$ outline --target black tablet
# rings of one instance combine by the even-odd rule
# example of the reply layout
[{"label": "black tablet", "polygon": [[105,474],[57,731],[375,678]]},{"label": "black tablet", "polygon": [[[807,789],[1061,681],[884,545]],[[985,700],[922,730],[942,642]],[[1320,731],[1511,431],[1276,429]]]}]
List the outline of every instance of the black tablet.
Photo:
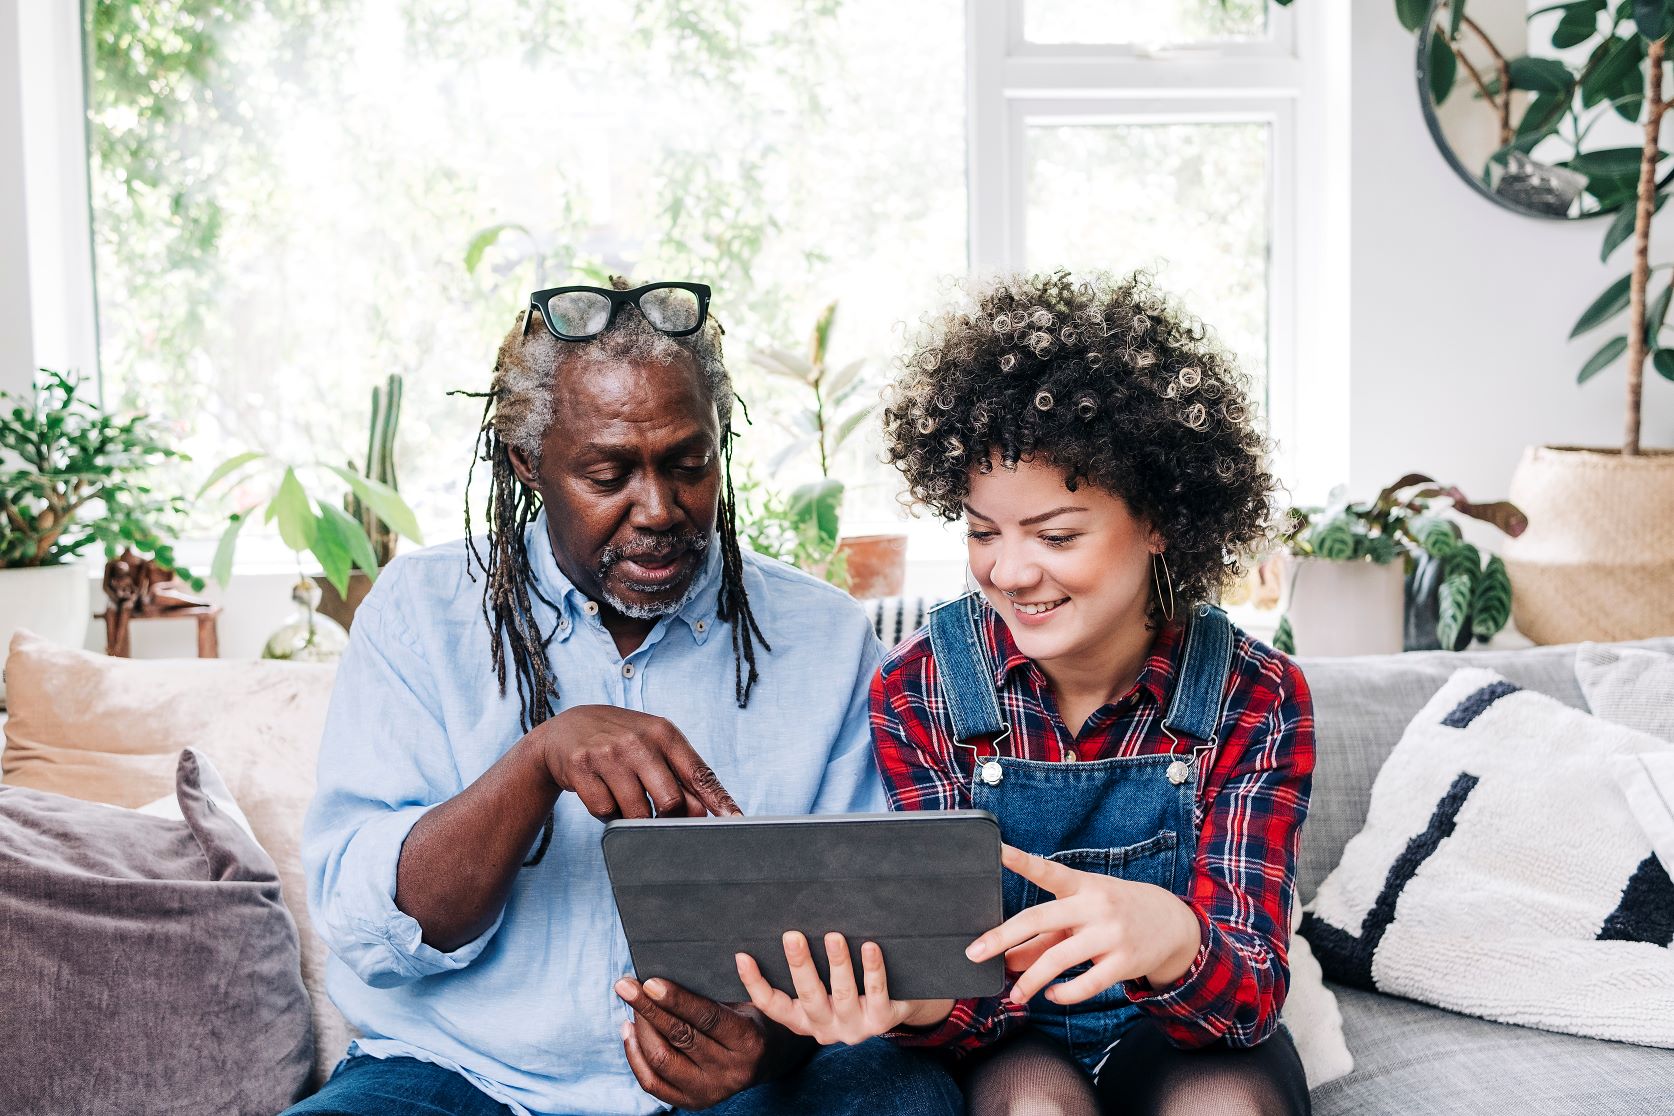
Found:
[{"label": "black tablet", "polygon": [[991,996],[1004,989],[1003,959],[969,962],[963,951],[976,937],[1002,922],[999,826],[991,813],[972,811],[750,818],[678,818],[610,822],[603,836],[603,854],[638,978],[661,977],[722,1003],[748,999],[736,973],[735,953],[750,953],[771,985],[794,995],[780,936],[793,928],[806,934],[823,980],[829,976],[822,936],[832,930],[846,935],[858,983],[862,942],[875,941],[883,950],[891,997],[904,1000]]}]

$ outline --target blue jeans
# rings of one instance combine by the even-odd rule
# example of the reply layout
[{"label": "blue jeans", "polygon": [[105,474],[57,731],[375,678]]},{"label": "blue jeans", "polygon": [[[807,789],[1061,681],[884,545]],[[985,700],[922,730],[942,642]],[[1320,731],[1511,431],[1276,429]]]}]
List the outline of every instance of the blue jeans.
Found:
[{"label": "blue jeans", "polygon": [[[803,1068],[783,1079],[747,1091],[703,1112],[708,1116],[963,1116],[963,1099],[953,1080],[934,1057],[877,1039],[855,1047],[837,1046],[821,1048]],[[321,1091],[287,1110],[282,1116],[508,1116],[511,1110],[477,1089],[466,1078],[430,1063],[403,1057],[380,1059],[359,1055],[344,1060]]]}]

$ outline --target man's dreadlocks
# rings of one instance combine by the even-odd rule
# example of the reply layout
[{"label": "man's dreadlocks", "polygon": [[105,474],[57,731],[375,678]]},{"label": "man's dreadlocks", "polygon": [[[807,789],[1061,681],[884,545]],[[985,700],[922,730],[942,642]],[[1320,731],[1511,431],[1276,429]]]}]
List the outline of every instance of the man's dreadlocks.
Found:
[{"label": "man's dreadlocks", "polygon": [[[465,531],[468,542],[467,572],[475,582],[474,564],[486,576],[482,612],[490,632],[492,660],[501,694],[506,694],[508,671],[515,679],[525,733],[554,715],[559,694],[545,651],[554,633],[542,630],[534,608],[536,600],[555,613],[557,606],[542,593],[529,559],[528,546],[550,546],[548,539],[529,539],[529,530],[541,508],[540,494],[517,478],[509,452],[515,446],[532,466],[539,461],[540,446],[553,417],[553,400],[559,371],[627,360],[673,362],[687,359],[696,367],[718,412],[724,485],[716,514],[722,560],[717,612],[730,629],[735,665],[735,701],[745,709],[758,675],[754,644],[771,651],[748,602],[737,530],[737,503],[731,476],[733,389],[722,358],[720,325],[712,316],[699,333],[675,339],[656,331],[633,307],[623,307],[603,335],[585,342],[560,342],[541,324],[526,321],[526,310],[500,345],[467,481]],[[482,550],[473,536],[469,485],[479,459],[492,469]],[[539,864],[550,841],[553,822],[549,814],[537,847],[525,866]],[[617,289],[629,289],[619,277],[612,282]]]}]

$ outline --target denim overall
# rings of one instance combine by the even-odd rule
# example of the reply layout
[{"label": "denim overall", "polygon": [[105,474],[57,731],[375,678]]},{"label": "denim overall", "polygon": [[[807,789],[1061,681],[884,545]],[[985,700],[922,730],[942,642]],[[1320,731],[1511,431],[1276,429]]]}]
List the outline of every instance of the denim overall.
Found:
[{"label": "denim overall", "polygon": [[[985,599],[976,592],[937,608],[930,617],[929,631],[943,699],[951,716],[955,741],[977,752],[971,785],[973,805],[996,816],[1005,843],[1076,869],[1157,885],[1185,898],[1190,885],[1196,842],[1196,793],[1201,757],[1214,749],[1234,637],[1225,612],[1209,604],[1198,604],[1190,617],[1182,661],[1162,724],[1179,751],[1192,739],[1189,758],[1175,752],[1083,762],[1029,760],[1000,755],[1000,744],[1011,730],[1004,723],[980,622]],[[1079,1004],[1059,1005],[1038,994],[1028,1005],[1031,1025],[1060,1043],[1095,1078],[1109,1052],[1140,1013],[1117,985]],[[1002,882],[1006,918],[1054,896],[1009,871]],[[1064,980],[1086,971],[1086,964],[1065,971]]]}]

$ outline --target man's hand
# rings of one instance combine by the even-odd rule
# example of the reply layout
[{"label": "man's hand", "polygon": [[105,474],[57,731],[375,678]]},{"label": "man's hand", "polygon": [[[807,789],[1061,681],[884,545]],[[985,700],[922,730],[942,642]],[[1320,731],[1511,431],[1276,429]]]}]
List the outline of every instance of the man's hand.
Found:
[{"label": "man's hand", "polygon": [[592,815],[602,820],[664,816],[739,815],[741,811],[713,772],[674,725],[661,717],[611,706],[593,705],[569,708],[535,728],[530,735],[539,742],[546,769],[559,790],[575,793]]},{"label": "man's hand", "polygon": [[767,1021],[752,1009],[718,1003],[658,978],[643,983],[625,977],[615,985],[617,994],[635,1010],[635,1019],[623,1027],[623,1039],[628,1061],[641,1087],[653,1097],[682,1110],[703,1110],[773,1077],[786,1050],[772,1039]]}]

